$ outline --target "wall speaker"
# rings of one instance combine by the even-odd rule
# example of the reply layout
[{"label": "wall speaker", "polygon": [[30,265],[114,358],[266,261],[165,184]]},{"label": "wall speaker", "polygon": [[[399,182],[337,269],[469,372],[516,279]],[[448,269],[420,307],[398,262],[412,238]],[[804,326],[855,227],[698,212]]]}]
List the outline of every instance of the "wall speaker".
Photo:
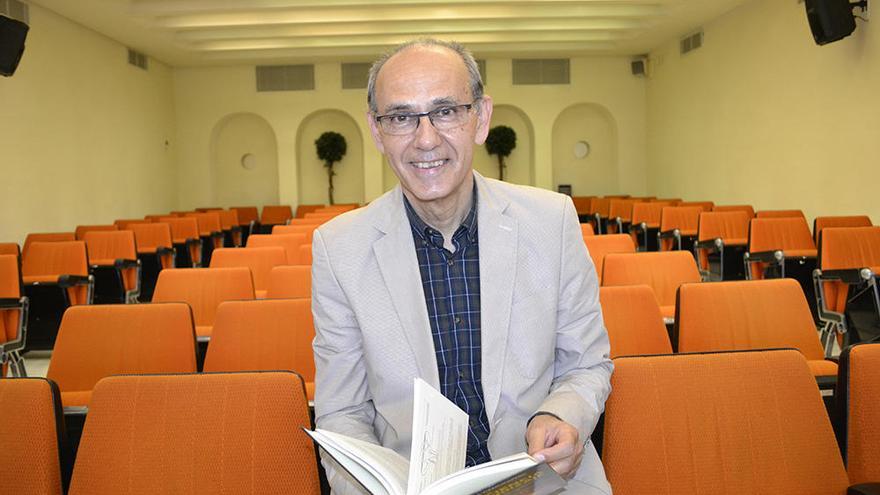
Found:
[{"label": "wall speaker", "polygon": [[631,60],[631,69],[632,75],[639,77],[649,77],[649,63],[647,55],[641,55]]},{"label": "wall speaker", "polygon": [[15,72],[24,51],[24,44],[28,29],[28,25],[21,21],[0,15],[0,75],[9,77]]},{"label": "wall speaker", "polygon": [[806,0],[805,5],[807,17],[815,42],[819,45],[823,45],[840,40],[852,34],[856,27],[853,8],[859,4],[851,4],[849,0]]}]

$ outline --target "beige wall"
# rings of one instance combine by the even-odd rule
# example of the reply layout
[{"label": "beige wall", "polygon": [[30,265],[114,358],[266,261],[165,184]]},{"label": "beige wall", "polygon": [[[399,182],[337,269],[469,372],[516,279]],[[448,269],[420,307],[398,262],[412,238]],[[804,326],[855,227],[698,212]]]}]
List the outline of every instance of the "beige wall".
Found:
[{"label": "beige wall", "polygon": [[653,74],[648,85],[648,192],[655,195],[714,200],[721,204],[748,203],[759,209],[801,208],[809,217],[834,214],[869,213],[875,222],[880,221],[880,206],[872,189],[880,180],[880,105],[880,32],[861,22],[853,36],[821,48],[813,43],[802,3],[786,0],[755,0],[704,26],[704,47],[680,57],[676,40],[651,53]]},{"label": "beige wall", "polygon": [[[262,116],[273,129],[278,141],[278,179],[280,202],[292,205],[316,201],[318,192],[326,191],[326,178],[317,173],[299,173],[300,163],[310,170],[315,167],[309,151],[297,152],[297,140],[309,116],[319,112],[328,111],[353,120],[363,141],[361,156],[350,150],[339,172],[359,171],[362,175],[362,184],[352,178],[350,184],[361,189],[361,201],[370,201],[395,184],[396,179],[372,144],[366,120],[365,89],[342,90],[339,63],[320,63],[315,66],[316,90],[256,93],[253,67],[180,68],[174,71],[174,95],[178,133],[180,174],[179,207],[189,208],[210,204],[222,205],[208,178],[212,167],[209,149],[211,130],[228,115],[245,112]],[[503,123],[516,129],[521,144],[511,157],[511,180],[553,189],[553,124],[560,113],[573,104],[596,104],[607,110],[617,124],[617,189],[598,191],[604,193],[628,192],[639,195],[646,191],[645,124],[645,81],[630,75],[629,58],[618,57],[572,58],[570,85],[527,86],[511,85],[511,59],[488,59],[486,92],[493,96],[500,110],[492,125]],[[475,168],[495,177],[497,173],[497,160],[481,150],[475,154]],[[587,178],[575,184],[575,192],[592,188]],[[355,201],[359,196],[355,190],[343,193]],[[312,139],[305,144],[312,150]],[[339,188],[345,179],[340,175]],[[307,190],[310,195],[299,199]]]},{"label": "beige wall", "polygon": [[50,231],[71,231],[79,224],[109,223],[118,218],[139,217],[149,213],[168,211],[176,206],[176,177],[174,163],[175,136],[171,76],[169,68],[151,59],[148,72],[127,64],[126,47],[31,3],[30,8],[30,29],[23,58],[16,74],[9,78],[0,78],[0,140],[2,179],[0,183],[0,241],[23,241],[27,232]]},{"label": "beige wall", "polygon": [[300,126],[297,146],[298,182],[299,186],[298,193],[299,204],[329,204],[327,167],[318,157],[315,142],[324,132],[333,131],[342,135],[346,142],[346,153],[340,161],[334,164],[334,204],[364,203],[363,140],[357,123],[349,114],[339,111],[332,110],[317,112],[307,117]]},{"label": "beige wall", "polygon": [[211,171],[216,203],[225,206],[240,206],[269,205],[278,203],[278,180],[277,147],[274,132],[266,121],[257,115],[246,113],[232,115],[218,123],[212,134],[211,147],[212,152]]}]

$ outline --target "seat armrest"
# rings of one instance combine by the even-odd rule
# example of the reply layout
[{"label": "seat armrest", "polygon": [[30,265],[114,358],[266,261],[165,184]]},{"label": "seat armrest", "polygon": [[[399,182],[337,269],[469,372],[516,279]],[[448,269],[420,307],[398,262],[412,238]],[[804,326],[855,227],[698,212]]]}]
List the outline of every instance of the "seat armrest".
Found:
[{"label": "seat armrest", "polygon": [[123,269],[136,268],[139,264],[138,260],[124,259],[117,259],[114,264],[115,268],[119,269]]},{"label": "seat armrest", "polygon": [[765,262],[769,263],[774,262],[778,262],[784,258],[784,252],[781,250],[773,250],[775,251],[753,252],[746,253],[748,261],[755,262]]},{"label": "seat armrest", "polygon": [[880,495],[880,483],[865,483],[854,485],[849,487],[847,491],[847,495]]},{"label": "seat armrest", "polygon": [[22,309],[25,303],[25,298],[0,298],[0,310],[11,309]]},{"label": "seat armrest", "polygon": [[658,234],[659,238],[663,239],[674,238],[679,237],[680,233],[679,229],[674,229],[672,230],[660,232]]},{"label": "seat armrest", "polygon": [[79,285],[88,285],[91,281],[91,276],[67,275],[61,275],[58,279],[58,286],[65,288],[73,287]]},{"label": "seat armrest", "polygon": [[819,276],[820,281],[839,280],[848,284],[857,284],[862,282],[863,280],[861,276],[861,269],[842,269],[838,270],[822,270]]},{"label": "seat armrest", "polygon": [[156,252],[157,254],[161,256],[175,254],[175,249],[172,247],[167,247],[161,246],[163,247],[157,247]]},{"label": "seat armrest", "polygon": [[702,249],[712,249],[723,245],[723,240],[720,238],[716,238],[711,240],[699,241],[695,242],[695,248]]}]

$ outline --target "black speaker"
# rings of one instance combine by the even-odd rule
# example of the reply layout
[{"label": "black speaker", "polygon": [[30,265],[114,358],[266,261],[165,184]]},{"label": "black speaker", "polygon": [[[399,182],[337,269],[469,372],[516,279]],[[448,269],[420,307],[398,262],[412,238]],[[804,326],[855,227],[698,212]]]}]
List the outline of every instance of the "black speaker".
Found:
[{"label": "black speaker", "polygon": [[24,51],[24,44],[28,29],[28,25],[21,21],[0,15],[0,75],[6,76],[10,76],[15,72]]},{"label": "black speaker", "polygon": [[855,18],[853,12],[854,5],[848,0],[806,0],[805,4],[808,21],[815,41],[818,45],[823,45],[837,41],[850,35],[856,29]]}]

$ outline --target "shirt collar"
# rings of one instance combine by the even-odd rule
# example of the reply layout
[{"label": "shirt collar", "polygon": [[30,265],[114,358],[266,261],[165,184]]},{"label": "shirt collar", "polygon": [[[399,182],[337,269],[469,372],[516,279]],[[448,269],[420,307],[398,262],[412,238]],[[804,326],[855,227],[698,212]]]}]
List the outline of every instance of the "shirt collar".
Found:
[{"label": "shirt collar", "polygon": [[[452,238],[459,238],[464,232],[472,243],[477,240],[477,187],[475,182],[473,188],[472,202],[470,210],[454,234]],[[403,199],[406,210],[406,213],[413,231],[417,233],[422,240],[429,240],[434,235],[440,235],[438,231],[427,224],[421,219],[409,201],[404,193]]]}]

